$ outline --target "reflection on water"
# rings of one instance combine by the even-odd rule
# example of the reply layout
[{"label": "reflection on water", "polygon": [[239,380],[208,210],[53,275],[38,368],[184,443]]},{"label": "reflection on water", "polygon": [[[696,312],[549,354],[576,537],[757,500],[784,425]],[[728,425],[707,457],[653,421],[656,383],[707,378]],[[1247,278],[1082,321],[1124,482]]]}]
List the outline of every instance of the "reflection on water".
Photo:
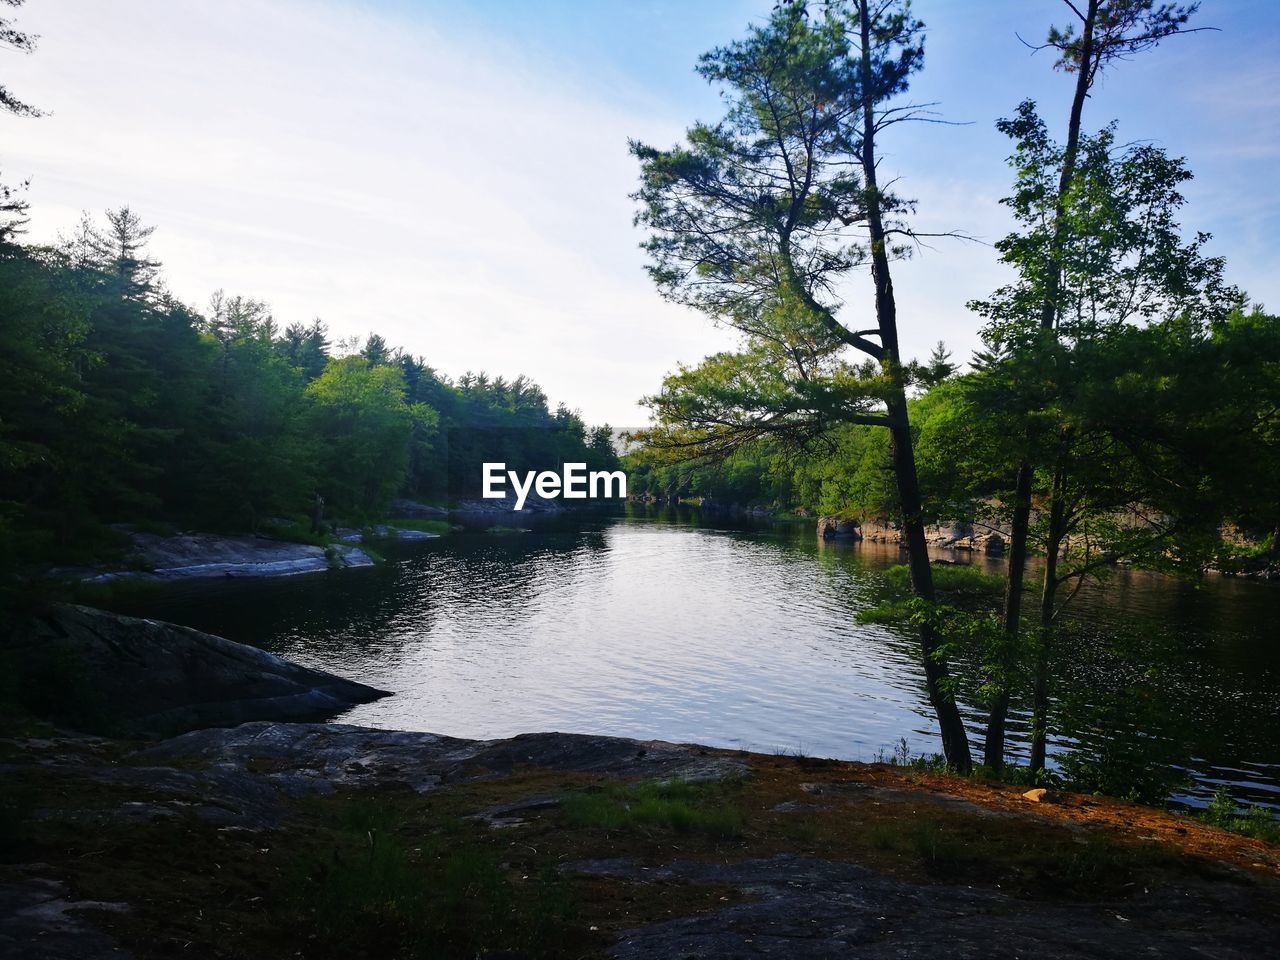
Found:
[{"label": "reflection on water", "polygon": [[[905,737],[914,752],[936,752],[936,734],[911,636],[893,627],[858,624],[856,614],[881,588],[880,570],[900,560],[897,548],[865,544],[835,547],[818,543],[809,525],[751,530],[700,527],[696,516],[634,512],[622,517],[553,525],[522,534],[467,533],[409,548],[384,567],[273,581],[196,584],[144,599],[139,610],[265,647],[289,658],[394,691],[397,696],[355,708],[342,721],[482,738],[539,730],[594,732],[869,760]],[[1253,802],[1280,802],[1280,650],[1273,625],[1280,603],[1277,586],[1216,578],[1199,585],[1123,570],[1103,589],[1081,595],[1074,615],[1083,625],[1063,664],[1089,704],[1120,692],[1119,703],[1149,696],[1132,691],[1106,654],[1116,631],[1140,630],[1145,656],[1162,667],[1159,695],[1141,714],[1145,749],[1162,749],[1197,780],[1190,795],[1201,796],[1222,781]],[[1074,710],[1054,749],[1132,736],[1133,712]],[[1014,752],[1025,747],[1026,711],[1017,709],[1010,725]]]}]

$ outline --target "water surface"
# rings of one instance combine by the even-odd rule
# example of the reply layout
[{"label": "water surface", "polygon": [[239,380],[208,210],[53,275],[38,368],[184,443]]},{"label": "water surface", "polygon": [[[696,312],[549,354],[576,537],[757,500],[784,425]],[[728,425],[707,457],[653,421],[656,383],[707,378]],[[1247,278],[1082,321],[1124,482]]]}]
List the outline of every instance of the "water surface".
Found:
[{"label": "water surface", "polygon": [[[344,722],[486,739],[537,730],[591,732],[865,760],[893,752],[903,739],[913,754],[939,749],[912,636],[899,628],[858,623],[857,612],[882,594],[884,568],[901,561],[896,546],[820,544],[809,524],[732,530],[689,513],[631,510],[628,515],[551,524],[522,534],[466,533],[397,549],[386,566],[277,580],[194,583],[133,602],[133,610],[206,629],[393,692],[395,696],[350,710]],[[1197,584],[1137,571],[1119,571],[1105,587],[1082,593],[1072,614],[1081,625],[1063,664],[1079,700],[1057,717],[1055,753],[1118,742],[1174,763],[1192,782],[1178,794],[1194,803],[1222,782],[1243,800],[1280,804],[1280,654],[1275,625],[1280,603],[1278,585],[1214,577]],[[1138,663],[1119,667],[1108,652],[1117,635],[1140,637]],[[1011,724],[1012,752],[1025,756],[1026,711],[1016,707]]]}]

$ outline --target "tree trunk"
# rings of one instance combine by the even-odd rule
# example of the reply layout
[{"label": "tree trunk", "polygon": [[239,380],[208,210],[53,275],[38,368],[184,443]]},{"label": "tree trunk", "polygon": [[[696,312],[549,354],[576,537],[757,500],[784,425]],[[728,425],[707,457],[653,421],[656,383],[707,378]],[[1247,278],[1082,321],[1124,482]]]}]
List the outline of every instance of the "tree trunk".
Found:
[{"label": "tree trunk", "polygon": [[[907,409],[904,373],[899,351],[896,310],[877,183],[875,148],[874,82],[871,67],[870,13],[867,0],[859,0],[858,9],[862,48],[861,75],[863,94],[863,137],[860,156],[867,196],[867,219],[871,251],[877,323],[883,352],[882,365],[892,384],[886,404],[890,425],[892,453],[903,523],[903,531],[913,593],[931,604],[936,598],[924,531],[922,505]],[[920,625],[920,642],[928,696],[938,719],[945,758],[951,767],[967,773],[972,764],[967,734],[949,685],[947,664],[939,654],[940,639],[929,624]]]},{"label": "tree trunk", "polygon": [[[1019,632],[1030,514],[1033,465],[1025,459],[1019,466],[1015,485],[1014,510],[1011,520],[1011,534],[1002,622],[1003,628],[1011,641],[1015,640]],[[984,764],[998,774],[1003,769],[1007,714],[1011,692],[1007,686],[996,693],[989,712],[984,752]]]},{"label": "tree trunk", "polygon": [[1065,481],[1065,452],[1063,462],[1055,473],[1051,494],[1049,526],[1046,542],[1046,553],[1040,607],[1039,630],[1033,681],[1032,734],[1030,768],[1033,772],[1043,770],[1046,762],[1049,667],[1054,626],[1054,611],[1058,582],[1057,571],[1064,533],[1064,507],[1062,501],[1063,486]]},{"label": "tree trunk", "polygon": [[[1049,268],[1046,272],[1045,291],[1041,306],[1040,329],[1047,336],[1052,336],[1057,324],[1057,305],[1061,276],[1060,260],[1066,225],[1066,195],[1073,179],[1078,149],[1083,107],[1093,80],[1094,34],[1100,0],[1089,0],[1081,35],[1081,53],[1071,110],[1055,209]],[[1023,459],[1018,468],[1015,484],[1014,511],[1011,520],[1009,560],[1003,616],[1004,629],[1012,640],[1020,630],[1021,598],[1029,532],[1030,510],[1034,464],[1028,459]],[[1002,769],[1009,691],[1002,691],[992,704],[988,720],[988,730],[983,762],[997,771]]]}]

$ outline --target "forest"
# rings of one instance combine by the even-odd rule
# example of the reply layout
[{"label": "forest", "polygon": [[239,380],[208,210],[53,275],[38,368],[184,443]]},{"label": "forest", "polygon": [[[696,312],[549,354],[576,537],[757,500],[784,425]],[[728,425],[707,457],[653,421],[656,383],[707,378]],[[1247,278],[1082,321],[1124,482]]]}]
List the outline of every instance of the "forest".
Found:
[{"label": "forest", "polygon": [[8,577],[47,563],[94,562],[119,541],[111,524],[148,522],[218,531],[266,532],[300,523],[312,514],[319,494],[329,517],[354,525],[381,518],[393,497],[403,496],[438,502],[479,493],[482,461],[503,460],[537,469],[572,461],[600,468],[616,464],[609,426],[589,427],[564,404],[552,409],[540,387],[523,376],[510,380],[475,372],[451,379],[372,334],[361,342],[331,343],[323,322],[278,324],[267,303],[217,292],[200,311],[169,295],[146,245],[152,228],[128,207],[108,212],[100,223],[87,218],[56,246],[23,245],[20,206],[0,229],[0,313],[6,320],[0,347],[0,535]]}]

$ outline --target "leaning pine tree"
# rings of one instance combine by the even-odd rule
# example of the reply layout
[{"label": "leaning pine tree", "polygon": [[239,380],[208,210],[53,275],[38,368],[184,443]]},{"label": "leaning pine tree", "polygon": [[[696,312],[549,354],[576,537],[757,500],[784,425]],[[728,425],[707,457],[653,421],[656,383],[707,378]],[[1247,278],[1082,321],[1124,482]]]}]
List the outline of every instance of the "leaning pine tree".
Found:
[{"label": "leaning pine tree", "polygon": [[[961,771],[972,765],[967,735],[951,689],[944,643],[926,613],[935,600],[906,401],[907,370],[900,354],[897,312],[890,267],[917,236],[905,219],[914,207],[878,182],[877,137],[891,125],[919,116],[920,107],[898,102],[923,60],[923,28],[903,1],[824,3],[820,14],[801,3],[781,3],[769,20],[742,40],[702,56],[699,74],[722,87],[728,110],[719,123],[691,127],[686,144],[667,150],[631,143],[642,169],[637,223],[648,230],[649,271],[665,298],[694,307],[742,333],[741,346],[668,376],[659,395],[646,399],[657,425],[639,436],[651,446],[688,458],[719,457],[767,437],[783,444],[806,444],[842,424],[873,424],[888,429],[913,593],[922,608],[918,623],[928,695],[937,716],[946,760]],[[874,292],[868,321],[851,325],[836,286],[855,270],[868,267]],[[863,355],[860,365],[850,362],[851,350]]]}]

